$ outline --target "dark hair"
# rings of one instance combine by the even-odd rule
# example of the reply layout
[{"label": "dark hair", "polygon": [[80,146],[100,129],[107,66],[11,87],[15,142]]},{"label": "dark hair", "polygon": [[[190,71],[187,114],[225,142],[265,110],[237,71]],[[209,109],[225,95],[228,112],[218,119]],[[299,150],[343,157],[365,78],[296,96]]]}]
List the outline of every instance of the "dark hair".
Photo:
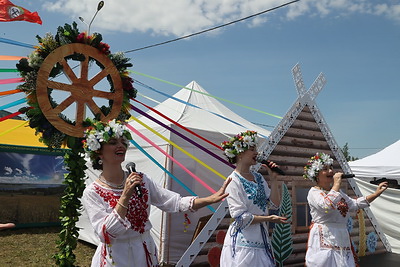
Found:
[{"label": "dark hair", "polygon": [[98,170],[103,170],[103,165],[99,163],[100,159],[101,158],[97,155],[96,154],[96,158],[90,160],[92,161],[92,165],[93,169]]},{"label": "dark hair", "polygon": [[237,162],[237,156],[236,156],[232,158],[227,157],[229,162],[233,164],[236,164]]}]

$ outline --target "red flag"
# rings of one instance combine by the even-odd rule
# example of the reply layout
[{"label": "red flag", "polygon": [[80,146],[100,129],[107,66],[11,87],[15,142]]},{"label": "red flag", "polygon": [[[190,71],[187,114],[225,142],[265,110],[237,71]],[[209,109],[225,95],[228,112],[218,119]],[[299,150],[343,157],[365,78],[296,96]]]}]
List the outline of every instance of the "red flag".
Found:
[{"label": "red flag", "polygon": [[0,22],[3,21],[26,21],[34,23],[42,24],[41,18],[39,16],[37,12],[31,12],[26,9],[19,6],[14,5],[13,3],[8,0],[0,0]]}]

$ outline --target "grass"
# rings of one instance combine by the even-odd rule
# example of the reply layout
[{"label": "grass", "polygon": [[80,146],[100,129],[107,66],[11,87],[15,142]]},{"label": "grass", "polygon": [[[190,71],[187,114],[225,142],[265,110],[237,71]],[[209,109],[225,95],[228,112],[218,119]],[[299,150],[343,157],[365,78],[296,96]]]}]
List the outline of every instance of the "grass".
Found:
[{"label": "grass", "polygon": [[[35,228],[9,229],[0,231],[0,267],[7,267],[11,266],[15,267],[24,266],[35,267],[52,266],[56,266],[55,261],[52,257],[58,250],[55,243],[59,240],[58,235],[61,229],[60,227],[45,227],[43,228]],[[92,245],[85,242],[79,241],[77,247],[74,251],[76,258],[75,265],[83,267],[90,266],[91,259],[95,251],[95,246]]]}]

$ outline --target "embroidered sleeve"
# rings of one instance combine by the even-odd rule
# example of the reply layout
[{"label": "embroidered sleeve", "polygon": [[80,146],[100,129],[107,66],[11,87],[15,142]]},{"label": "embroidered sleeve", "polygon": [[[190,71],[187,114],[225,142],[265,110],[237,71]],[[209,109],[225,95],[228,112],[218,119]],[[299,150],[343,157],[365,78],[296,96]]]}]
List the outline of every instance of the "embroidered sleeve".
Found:
[{"label": "embroidered sleeve", "polygon": [[235,227],[239,230],[244,229],[250,225],[253,220],[254,216],[252,213],[250,213],[246,204],[248,202],[246,193],[243,190],[243,188],[240,183],[240,180],[235,177],[227,187],[226,192],[229,193],[227,200],[229,206],[229,210],[231,217],[235,219]]},{"label": "embroidered sleeve", "polygon": [[182,197],[179,204],[179,211],[181,212],[186,211],[190,210],[188,211],[194,212],[198,210],[193,209],[194,200],[199,197],[195,196],[189,196],[187,197]]},{"label": "embroidered sleeve", "polygon": [[250,225],[254,218],[254,215],[246,212],[235,218],[234,218],[235,220],[233,224],[233,227],[236,229],[234,230],[239,232],[246,228]]},{"label": "embroidered sleeve", "polygon": [[92,226],[97,236],[100,238],[101,242],[105,242],[108,238],[112,238],[125,234],[131,225],[129,221],[125,218],[121,218],[108,203],[104,201],[102,197],[94,190],[92,186],[89,186],[84,192],[82,197],[82,201],[84,209],[87,213]]},{"label": "embroidered sleeve", "polygon": [[346,200],[349,206],[349,210],[352,211],[356,211],[363,208],[369,207],[370,205],[369,203],[364,196],[354,199],[349,197],[349,196],[343,193],[342,195],[343,195]]},{"label": "embroidered sleeve", "polygon": [[310,206],[314,206],[316,209],[323,210],[336,209],[337,204],[341,199],[341,194],[338,192],[334,190],[329,191],[328,193],[324,193],[323,191],[315,189],[316,188],[311,188],[308,194],[307,199]]}]

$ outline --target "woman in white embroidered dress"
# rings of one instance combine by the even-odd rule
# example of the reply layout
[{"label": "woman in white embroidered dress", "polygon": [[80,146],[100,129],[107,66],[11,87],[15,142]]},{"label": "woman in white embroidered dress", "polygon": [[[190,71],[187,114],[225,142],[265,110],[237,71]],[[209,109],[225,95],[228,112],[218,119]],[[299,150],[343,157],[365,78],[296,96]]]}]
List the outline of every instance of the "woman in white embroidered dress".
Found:
[{"label": "woman in white embroidered dress", "polygon": [[268,186],[267,182],[261,174],[257,172],[251,172],[250,167],[256,163],[257,151],[256,152],[257,137],[257,133],[253,131],[246,131],[222,143],[225,154],[231,163],[236,163],[236,167],[230,176],[232,180],[226,190],[229,194],[227,200],[231,217],[235,220],[229,227],[225,238],[220,260],[220,267],[238,267],[261,266],[276,266],[268,236],[268,227],[267,222],[282,223],[288,223],[286,218],[274,215],[269,215],[268,211],[269,207],[277,208],[275,204],[279,205],[280,199],[276,177],[276,173],[271,171],[270,167],[278,166],[273,162],[268,166],[263,164],[261,169],[267,170],[270,178],[271,190]]},{"label": "woman in white embroidered dress", "polygon": [[307,198],[310,209],[312,221],[309,236],[306,255],[306,266],[309,267],[350,267],[358,265],[357,258],[351,244],[350,236],[347,229],[347,224],[349,216],[349,211],[355,211],[362,208],[368,207],[370,203],[383,193],[388,188],[388,183],[384,182],[379,185],[375,193],[365,197],[360,197],[356,199],[352,199],[340,189],[342,174],[341,172],[334,173],[332,166],[333,160],[328,154],[318,153],[310,159],[305,167],[304,177],[314,181],[318,184],[310,189]]},{"label": "woman in white embroidered dress", "polygon": [[[150,205],[153,205],[167,212],[193,211],[210,204],[220,201],[228,195],[225,191],[227,184],[231,181],[227,180],[218,192],[205,198],[189,197],[182,197],[176,193],[160,187],[143,173],[134,172],[128,175],[122,168],[121,164],[125,159],[128,143],[131,138],[130,134],[123,124],[114,120],[106,124],[99,122],[93,123],[92,127],[85,131],[85,137],[84,146],[90,157],[94,168],[102,170],[101,175],[83,191],[82,202],[93,228],[101,243],[98,247],[92,260],[92,266],[114,266],[118,267],[131,266],[143,267],[148,266],[158,266],[157,250],[149,231],[152,226],[149,220]],[[141,186],[142,198],[136,194],[134,189],[137,185]]]}]

